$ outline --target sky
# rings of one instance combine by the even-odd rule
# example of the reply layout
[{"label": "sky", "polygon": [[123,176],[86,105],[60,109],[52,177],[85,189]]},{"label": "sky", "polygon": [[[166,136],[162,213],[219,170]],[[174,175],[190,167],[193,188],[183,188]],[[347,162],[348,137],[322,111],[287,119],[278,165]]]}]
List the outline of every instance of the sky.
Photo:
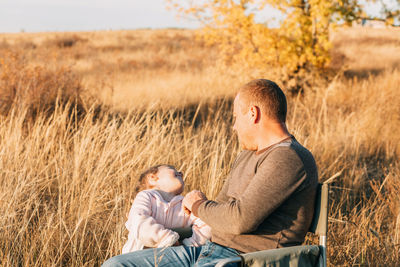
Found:
[{"label": "sky", "polygon": [[199,26],[195,21],[181,20],[177,20],[175,12],[166,9],[166,4],[165,0],[0,0],[0,32],[17,32],[24,31],[28,32],[49,31],[76,31],[129,29],[144,28],[163,28],[168,27],[195,28]]},{"label": "sky", "polygon": [[[182,19],[178,19],[175,11],[166,9],[166,0],[0,0],[0,33],[13,32],[74,31],[111,30],[149,28],[167,28],[171,27],[182,28],[197,28],[200,26],[198,22],[192,20]],[[268,8],[257,17],[261,20],[268,18],[275,18],[279,19],[281,15],[275,10]],[[371,5],[369,9],[373,14],[379,7]]]}]

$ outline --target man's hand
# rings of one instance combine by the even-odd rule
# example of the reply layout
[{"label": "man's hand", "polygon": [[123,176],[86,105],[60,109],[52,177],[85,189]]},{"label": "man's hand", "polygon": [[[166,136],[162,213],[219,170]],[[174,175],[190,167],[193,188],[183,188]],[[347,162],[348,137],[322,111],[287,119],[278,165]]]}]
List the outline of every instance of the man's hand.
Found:
[{"label": "man's hand", "polygon": [[183,200],[183,204],[182,206],[186,214],[190,214],[192,210],[192,207],[195,202],[199,200],[207,200],[206,196],[200,191],[196,190],[193,190],[186,195]]}]

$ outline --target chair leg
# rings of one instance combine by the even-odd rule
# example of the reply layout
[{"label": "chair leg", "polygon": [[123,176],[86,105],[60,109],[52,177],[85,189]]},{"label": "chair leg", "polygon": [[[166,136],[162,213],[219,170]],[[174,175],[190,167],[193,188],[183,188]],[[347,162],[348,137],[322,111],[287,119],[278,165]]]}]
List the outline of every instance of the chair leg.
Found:
[{"label": "chair leg", "polygon": [[319,259],[319,266],[326,267],[327,265],[326,248],[326,236],[320,236],[319,239],[319,244],[321,248],[321,255]]}]

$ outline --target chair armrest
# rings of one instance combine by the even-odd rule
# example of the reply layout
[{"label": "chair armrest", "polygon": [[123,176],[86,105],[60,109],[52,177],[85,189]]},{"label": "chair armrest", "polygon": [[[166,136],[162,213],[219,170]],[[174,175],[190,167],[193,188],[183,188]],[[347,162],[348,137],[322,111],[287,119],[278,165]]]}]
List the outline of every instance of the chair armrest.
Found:
[{"label": "chair armrest", "polygon": [[282,266],[315,266],[318,260],[320,254],[320,250],[319,246],[315,245],[309,246],[296,246],[255,252],[244,254],[242,256],[244,259],[244,266],[252,266],[263,263],[267,262],[268,264],[278,263]]},{"label": "chair armrest", "polygon": [[316,266],[320,255],[320,250],[319,246],[315,245],[308,246],[296,246],[284,248],[267,250],[248,253],[239,255],[242,257],[238,257],[226,259],[222,259],[216,266],[221,267],[226,265],[224,264],[243,261],[243,266],[286,266]]},{"label": "chair armrest", "polygon": [[242,262],[242,258],[238,256],[237,257],[233,257],[222,259],[219,261],[218,262],[215,266],[216,267],[222,267],[226,265],[227,264],[231,263],[235,263]]}]

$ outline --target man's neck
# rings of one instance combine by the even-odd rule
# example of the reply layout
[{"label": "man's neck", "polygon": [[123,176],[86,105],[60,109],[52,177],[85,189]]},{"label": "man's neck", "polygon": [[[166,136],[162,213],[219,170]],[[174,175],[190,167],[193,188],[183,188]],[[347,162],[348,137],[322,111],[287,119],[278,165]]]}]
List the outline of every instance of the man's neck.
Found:
[{"label": "man's neck", "polygon": [[257,147],[257,151],[259,151],[271,146],[282,141],[287,138],[291,137],[291,135],[288,131],[285,124],[283,123],[273,123],[275,124],[271,124],[266,127],[265,126],[261,132],[260,130],[260,134],[257,139],[256,137]]}]

